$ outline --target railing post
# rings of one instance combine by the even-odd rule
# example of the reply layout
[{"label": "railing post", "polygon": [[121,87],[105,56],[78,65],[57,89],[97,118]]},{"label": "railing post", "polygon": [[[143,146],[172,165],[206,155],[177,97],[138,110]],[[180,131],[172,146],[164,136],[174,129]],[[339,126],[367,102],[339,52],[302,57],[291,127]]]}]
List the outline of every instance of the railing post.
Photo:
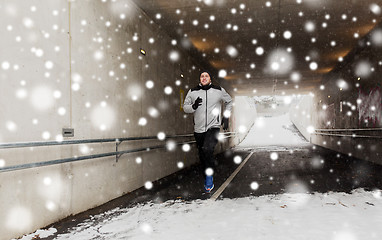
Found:
[{"label": "railing post", "polygon": [[120,139],[116,139],[116,161],[117,163],[119,159],[122,155],[123,154],[117,154],[119,151],[118,152],[118,147],[123,141],[124,140],[120,141],[118,140]]}]

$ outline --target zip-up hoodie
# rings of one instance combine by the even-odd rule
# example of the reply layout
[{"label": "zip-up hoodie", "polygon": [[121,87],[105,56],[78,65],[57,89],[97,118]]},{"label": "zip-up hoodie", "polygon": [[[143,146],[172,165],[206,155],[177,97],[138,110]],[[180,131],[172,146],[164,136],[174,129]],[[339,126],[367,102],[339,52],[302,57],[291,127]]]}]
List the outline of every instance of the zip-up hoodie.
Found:
[{"label": "zip-up hoodie", "polygon": [[[185,113],[194,113],[194,131],[197,133],[202,133],[206,131],[211,128],[220,128],[222,119],[221,114],[221,103],[224,102],[225,110],[230,114],[232,107],[232,99],[230,95],[221,87],[210,84],[206,86],[199,85],[189,90],[186,96],[183,107]],[[195,111],[192,107],[193,104],[199,96],[202,100],[201,104]]]}]

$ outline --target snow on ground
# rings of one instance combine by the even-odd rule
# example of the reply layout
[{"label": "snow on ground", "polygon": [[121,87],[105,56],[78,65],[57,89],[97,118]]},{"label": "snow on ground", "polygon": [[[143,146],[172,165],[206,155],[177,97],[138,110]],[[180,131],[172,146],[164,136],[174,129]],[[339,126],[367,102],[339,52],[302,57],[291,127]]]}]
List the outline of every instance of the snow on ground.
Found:
[{"label": "snow on ground", "polygon": [[[237,199],[227,199],[215,201],[209,200],[203,201],[199,200],[190,202],[170,201],[158,204],[148,203],[125,209],[115,209],[93,217],[79,225],[66,234],[58,235],[56,239],[88,240],[93,239],[154,239],[158,240],[179,239],[250,239],[267,240],[271,239],[316,240],[351,240],[382,239],[382,218],[380,214],[382,210],[382,202],[381,191],[368,192],[358,188],[350,194],[343,193],[311,194],[292,194],[270,195]],[[33,234],[22,238],[23,240],[32,239]]]},{"label": "snow on ground", "polygon": [[[179,239],[220,239],[224,240],[239,239],[275,240],[279,239],[286,240],[290,239],[297,240],[349,240],[382,239],[382,233],[382,218],[380,214],[382,210],[382,190],[375,190],[370,192],[358,189],[349,194],[345,193],[315,193],[311,194],[291,193],[234,199],[225,199],[216,201],[208,200],[196,200],[191,202],[173,201],[168,201],[164,203],[149,203],[138,205],[132,208],[116,209],[94,216],[73,228],[66,234],[60,234],[54,239],[63,240],[78,240],[101,239],[107,240],[122,239],[154,239],[158,240]],[[248,147],[270,145],[265,147],[283,146],[307,144],[305,140],[301,138],[293,127],[287,115],[263,119],[257,119],[256,123],[239,147]],[[53,228],[46,230],[39,230],[35,233],[21,238],[25,240],[31,240],[37,233],[41,236],[53,235],[57,231]]]},{"label": "snow on ground", "polygon": [[238,146],[239,147],[244,148],[256,146],[265,146],[269,145],[278,146],[295,146],[300,145],[307,144],[307,142],[297,131],[293,124],[290,120],[288,114],[275,117],[259,117],[255,120],[255,124],[254,124],[245,138]]}]

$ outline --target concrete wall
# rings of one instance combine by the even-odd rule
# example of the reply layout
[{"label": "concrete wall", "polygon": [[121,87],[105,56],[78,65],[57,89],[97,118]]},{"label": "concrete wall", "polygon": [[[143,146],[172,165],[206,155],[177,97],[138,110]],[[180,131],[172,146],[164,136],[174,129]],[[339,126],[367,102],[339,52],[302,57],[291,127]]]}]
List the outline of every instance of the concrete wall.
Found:
[{"label": "concrete wall", "polygon": [[[125,137],[154,136],[160,131],[168,135],[192,133],[192,115],[185,115],[180,109],[183,93],[198,82],[199,66],[176,46],[171,44],[171,38],[163,32],[129,0],[111,1],[97,1],[85,0],[77,1],[55,0],[46,1],[30,0],[3,0],[0,4],[1,21],[0,90],[0,143],[78,139],[117,138]],[[0,239],[8,239],[30,232],[66,217],[99,205],[143,186],[146,181],[154,181],[178,170],[177,163],[183,161],[186,167],[194,163],[197,155],[194,148],[185,154],[179,147],[174,151],[158,150],[133,154],[125,154],[116,162],[115,157],[111,157],[17,171],[0,173]],[[0,167],[115,151],[115,143],[104,143],[15,149],[0,149]],[[120,150],[165,143],[160,141],[142,142],[122,142]],[[72,138],[63,138],[61,132],[64,127],[73,127],[76,135]],[[168,54],[173,51],[180,55],[178,60],[171,61]],[[148,80],[153,80],[154,87],[150,89],[145,86]],[[170,86],[173,93],[166,94],[163,89]],[[146,119],[147,125],[138,125],[141,118]],[[146,56],[140,55],[140,48],[146,49]],[[142,163],[135,162],[138,157],[142,158]]]},{"label": "concrete wall", "polygon": [[311,134],[312,133],[308,132],[308,127],[311,126],[313,127],[312,117],[315,115],[313,108],[312,110],[314,97],[310,95],[304,95],[298,103],[293,106],[290,107],[289,111],[289,115],[292,122],[303,136],[304,136],[307,141],[311,141]]},{"label": "concrete wall", "polygon": [[[330,132],[321,132],[337,135],[333,136],[318,134],[311,134],[310,137],[312,143],[346,154],[377,163],[382,164],[381,156],[382,152],[381,130],[382,124],[382,88],[381,84],[382,68],[382,62],[381,58],[382,52],[382,26],[380,25],[359,41],[359,44],[345,57],[343,62],[338,64],[332,71],[325,76],[320,87],[314,93],[314,98],[310,99],[305,99],[299,105],[299,109],[295,111],[296,116],[293,122],[303,130],[311,123],[315,129],[320,129],[333,130]],[[310,120],[306,120],[302,115],[303,112],[310,113]],[[339,135],[351,135],[349,136],[341,136]]]},{"label": "concrete wall", "polygon": [[256,107],[254,102],[252,98],[244,96],[236,96],[234,99],[234,107],[232,121],[231,119],[232,130],[236,132],[237,134],[232,144],[236,145],[242,141],[248,133],[255,122],[257,115]]}]

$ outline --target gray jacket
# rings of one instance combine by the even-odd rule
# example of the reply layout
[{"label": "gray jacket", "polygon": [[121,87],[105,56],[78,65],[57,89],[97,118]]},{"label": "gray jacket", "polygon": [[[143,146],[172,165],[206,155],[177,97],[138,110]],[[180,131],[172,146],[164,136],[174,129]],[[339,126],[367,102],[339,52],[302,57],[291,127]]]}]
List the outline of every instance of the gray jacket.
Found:
[{"label": "gray jacket", "polygon": [[[202,86],[199,84],[198,86],[189,90],[186,96],[183,107],[185,113],[194,113],[194,131],[197,133],[202,133],[206,131],[211,128],[220,128],[222,119],[221,115],[221,102],[224,102],[225,107],[225,111],[230,113],[232,109],[232,98],[222,87],[213,85],[211,84],[207,86]],[[192,107],[193,104],[199,96],[202,100],[202,104],[195,111]]]}]

